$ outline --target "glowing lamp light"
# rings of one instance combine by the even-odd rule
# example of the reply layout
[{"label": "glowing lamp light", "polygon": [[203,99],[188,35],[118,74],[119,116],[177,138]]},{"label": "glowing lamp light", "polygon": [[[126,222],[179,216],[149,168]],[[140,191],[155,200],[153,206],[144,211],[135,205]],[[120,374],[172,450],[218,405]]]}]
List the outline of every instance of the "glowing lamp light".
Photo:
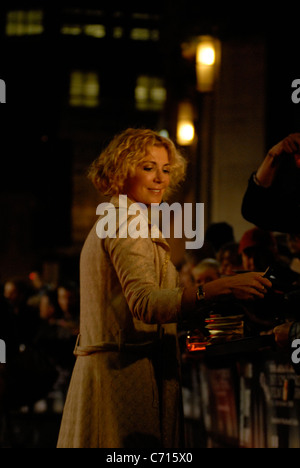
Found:
[{"label": "glowing lamp light", "polygon": [[178,111],[177,134],[177,142],[181,145],[188,145],[192,144],[195,135],[194,120],[194,112],[192,104],[189,101],[179,103]]},{"label": "glowing lamp light", "polygon": [[220,42],[216,38],[209,36],[200,36],[199,39],[196,52],[196,64],[197,86],[198,91],[203,92],[212,92],[215,84],[216,70],[219,61],[220,49]]},{"label": "glowing lamp light", "polygon": [[215,62],[215,50],[211,45],[201,44],[200,44],[198,48],[198,50],[197,63],[210,66],[214,64]]},{"label": "glowing lamp light", "polygon": [[178,142],[182,145],[190,144],[193,141],[194,137],[194,127],[191,123],[182,121],[183,122],[180,122],[178,126],[177,137]]}]

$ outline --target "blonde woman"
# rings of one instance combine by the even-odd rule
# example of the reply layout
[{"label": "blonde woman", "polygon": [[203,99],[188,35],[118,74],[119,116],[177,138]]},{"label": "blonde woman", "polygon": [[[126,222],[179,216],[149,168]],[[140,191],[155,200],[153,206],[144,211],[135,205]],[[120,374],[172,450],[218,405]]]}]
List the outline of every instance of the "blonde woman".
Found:
[{"label": "blonde woman", "polygon": [[[254,273],[219,279],[201,287],[179,288],[177,271],[171,262],[169,245],[163,236],[132,237],[124,235],[123,226],[134,219],[134,215],[128,214],[128,219],[116,216],[120,220],[115,235],[99,237],[95,224],[88,236],[82,251],[80,267],[81,283],[81,303],[80,332],[75,350],[77,358],[65,406],[58,443],[59,448],[179,448],[183,446],[183,428],[180,379],[180,357],[177,340],[177,323],[191,311],[201,311],[201,305],[207,300],[230,294],[243,299],[262,298],[271,283],[258,273]],[[111,204],[119,215],[124,207],[120,207],[120,195],[126,195],[129,208],[135,202],[147,207],[160,203],[183,180],[185,173],[185,162],[171,141],[150,130],[130,129],[116,136],[90,168],[89,176],[98,190],[112,195]]]}]

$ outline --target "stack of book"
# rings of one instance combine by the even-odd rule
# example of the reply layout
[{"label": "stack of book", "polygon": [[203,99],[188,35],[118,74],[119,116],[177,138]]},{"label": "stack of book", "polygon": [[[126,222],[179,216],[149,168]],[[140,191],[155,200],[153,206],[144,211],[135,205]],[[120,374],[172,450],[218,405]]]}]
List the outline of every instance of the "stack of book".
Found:
[{"label": "stack of book", "polygon": [[243,315],[237,315],[229,316],[215,315],[211,314],[205,321],[206,325],[205,326],[209,333],[209,341],[211,344],[220,342],[224,342],[242,338],[244,335],[244,326]]}]

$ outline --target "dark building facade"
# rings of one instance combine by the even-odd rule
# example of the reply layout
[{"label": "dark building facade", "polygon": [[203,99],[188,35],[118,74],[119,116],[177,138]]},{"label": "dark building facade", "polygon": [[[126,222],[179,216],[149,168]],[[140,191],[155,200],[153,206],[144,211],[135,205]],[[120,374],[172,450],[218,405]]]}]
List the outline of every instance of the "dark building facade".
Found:
[{"label": "dark building facade", "polygon": [[[266,106],[264,128],[266,147],[299,127],[299,108],[290,100],[292,79],[297,78],[298,64],[295,55],[297,48],[293,26],[283,26],[275,12],[269,12],[269,19],[250,10],[246,24],[239,10],[223,12],[213,8],[206,9],[202,3],[165,0],[137,6],[128,2],[84,2],[62,2],[56,6],[41,2],[10,2],[2,4],[0,25],[1,51],[0,79],[6,83],[6,103],[0,107],[1,125],[1,171],[0,200],[2,219],[0,236],[1,274],[0,281],[17,269],[23,273],[37,262],[77,254],[85,236],[94,221],[96,208],[99,198],[85,177],[87,167],[114,134],[128,127],[150,127],[158,131],[164,131],[176,140],[177,108],[180,101],[188,97],[202,106],[195,93],[195,77],[194,62],[186,60],[182,54],[182,44],[202,34],[216,34],[226,46],[231,41],[247,42],[250,37],[259,37],[266,47],[265,102]],[[195,169],[200,167],[190,155],[190,148],[185,148],[190,164],[191,178]],[[278,50],[284,50],[284,58],[278,67]],[[281,33],[277,34],[277,25],[281,23]],[[245,82],[245,87],[256,85]]]}]

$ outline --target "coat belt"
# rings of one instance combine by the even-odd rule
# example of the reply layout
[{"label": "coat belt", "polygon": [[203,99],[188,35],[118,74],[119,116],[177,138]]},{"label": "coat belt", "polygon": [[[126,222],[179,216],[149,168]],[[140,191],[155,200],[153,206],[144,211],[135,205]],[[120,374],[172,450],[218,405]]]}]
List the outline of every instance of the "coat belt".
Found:
[{"label": "coat belt", "polygon": [[119,335],[119,342],[107,342],[103,341],[93,345],[82,346],[79,344],[81,335],[78,335],[73,353],[76,356],[87,356],[95,353],[112,351],[116,352],[127,351],[146,353],[156,349],[162,338],[162,334],[163,329],[159,327],[159,337],[157,340],[134,343],[128,343],[123,340],[123,332],[124,331],[120,330]]}]

